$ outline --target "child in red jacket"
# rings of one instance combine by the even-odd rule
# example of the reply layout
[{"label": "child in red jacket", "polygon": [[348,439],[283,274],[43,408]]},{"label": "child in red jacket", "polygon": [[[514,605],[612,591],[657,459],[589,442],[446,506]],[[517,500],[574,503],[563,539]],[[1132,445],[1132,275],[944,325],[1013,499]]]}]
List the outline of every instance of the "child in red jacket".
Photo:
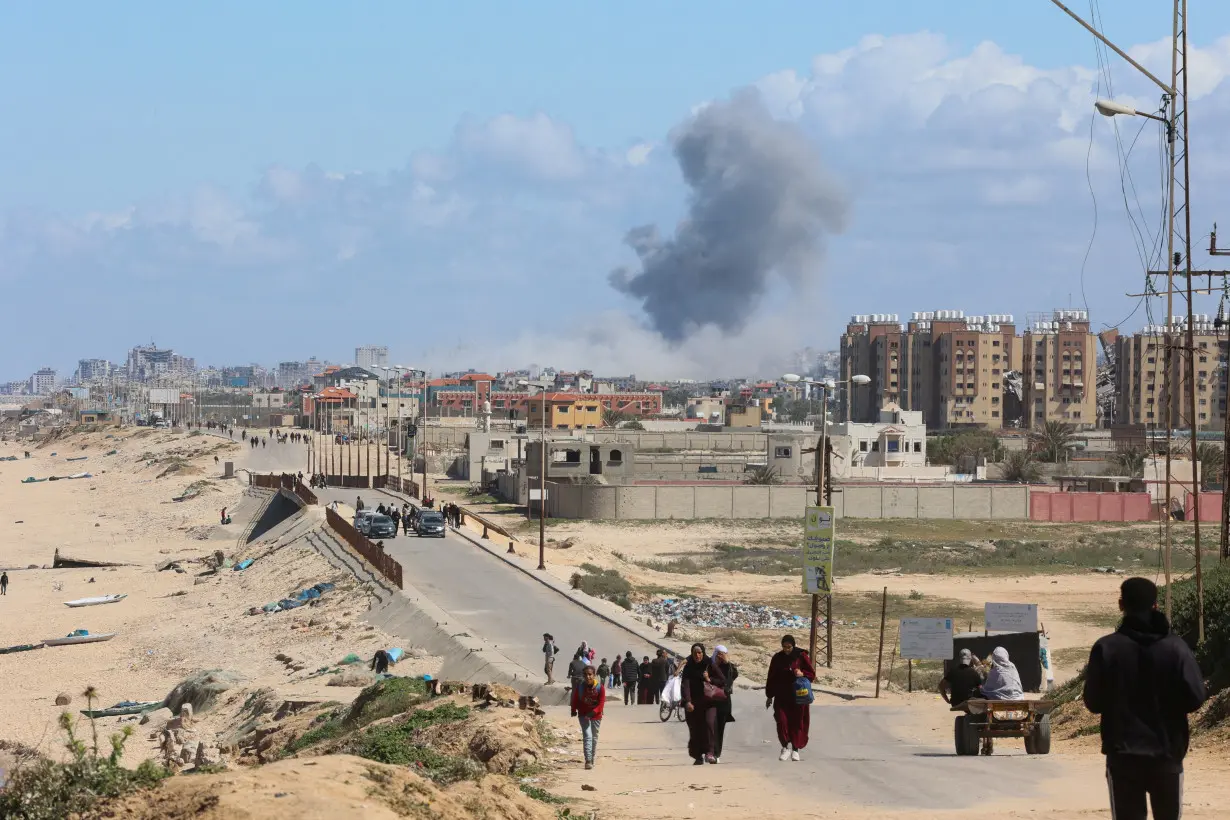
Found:
[{"label": "child in red jacket", "polygon": [[583,673],[582,685],[579,690],[574,689],[571,695],[571,715],[578,718],[583,735],[584,769],[593,769],[599,733],[606,697],[605,686],[598,679],[595,669],[591,666],[586,666]]}]

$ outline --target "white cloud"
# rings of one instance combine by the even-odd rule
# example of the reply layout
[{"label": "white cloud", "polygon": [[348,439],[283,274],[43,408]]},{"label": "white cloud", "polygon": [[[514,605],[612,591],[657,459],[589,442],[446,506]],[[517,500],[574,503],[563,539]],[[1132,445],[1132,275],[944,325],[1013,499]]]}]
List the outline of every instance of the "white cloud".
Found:
[{"label": "white cloud", "polygon": [[[185,304],[173,289],[144,287],[149,279],[197,280],[237,296],[271,286],[284,296],[262,305],[267,320],[249,327],[234,349],[263,350],[283,341],[287,325],[309,316],[337,316],[312,331],[311,353],[341,355],[376,308],[405,301],[404,323],[390,310],[389,342],[412,356],[428,345],[440,362],[498,368],[537,361],[666,376],[772,372],[777,355],[799,345],[831,346],[845,314],[959,307],[971,312],[1029,312],[1089,300],[1096,321],[1116,322],[1134,307],[1122,294],[1138,286],[1140,263],[1133,252],[1110,121],[1091,114],[1097,74],[1089,65],[1041,69],[989,42],[959,54],[942,35],[867,36],[848,49],[815,57],[808,72],[780,71],[749,80],[776,116],[797,121],[820,145],[826,161],[855,194],[850,230],[828,246],[828,275],[816,293],[795,293],[782,284],[736,338],[707,331],[671,348],[643,327],[632,306],[605,284],[606,271],[631,260],[621,242],[627,228],[646,223],[672,225],[684,211],[684,192],[669,144],[670,123],[649,140],[602,146],[580,145],[571,126],[543,113],[465,119],[447,145],[409,150],[405,168],[340,172],[273,165],[241,193],[204,186],[108,210],[62,215],[20,210],[0,216],[0,280],[15,303],[34,303],[47,279],[79,282],[81,307],[69,306],[64,322],[96,329],[98,314],[110,316],[105,344],[122,349],[161,316],[175,315],[176,347],[214,352],[222,344],[208,302]],[[1193,228],[1230,217],[1230,88],[1230,37],[1192,53],[1193,176],[1199,183]],[[1148,221],[1158,222],[1158,132],[1147,122],[1133,153],[1132,178]],[[1155,90],[1126,65],[1114,69],[1115,96],[1145,108],[1156,104]],[[20,312],[0,326],[0,343],[12,351],[41,326],[35,312]],[[1082,281],[1079,273],[1094,219],[1085,173],[1087,161],[1098,205],[1098,235]],[[1154,42],[1130,50],[1147,64],[1169,73],[1165,47]],[[1141,121],[1117,123],[1127,145]],[[95,353],[71,348],[63,361]]]}]

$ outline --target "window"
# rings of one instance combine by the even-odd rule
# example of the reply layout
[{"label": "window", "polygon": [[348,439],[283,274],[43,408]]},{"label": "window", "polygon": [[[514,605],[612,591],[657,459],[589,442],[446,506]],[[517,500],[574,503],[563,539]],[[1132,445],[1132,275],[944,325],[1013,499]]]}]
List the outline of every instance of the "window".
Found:
[{"label": "window", "polygon": [[505,440],[501,439],[493,439],[490,445],[491,449],[504,449],[505,445]]},{"label": "window", "polygon": [[999,411],[997,410],[992,410],[990,415],[994,418],[998,418],[999,416]]},{"label": "window", "polygon": [[609,461],[614,464],[622,463],[622,453],[619,449],[611,450],[610,455]]},{"label": "window", "polygon": [[913,444],[913,452],[918,453],[922,453],[922,443],[916,440]]},{"label": "window", "polygon": [[871,443],[871,452],[879,452],[880,450],[879,444],[879,440],[873,440]]},{"label": "window", "polygon": [[868,442],[865,440],[860,440],[859,446],[860,452],[868,452]]},{"label": "window", "polygon": [[1072,412],[1072,417],[1075,418],[1080,418],[1081,416],[1081,411],[1077,410]]},{"label": "window", "polygon": [[993,340],[992,342],[992,346],[995,347],[999,347],[1000,345],[1000,341],[998,340]]},{"label": "window", "polygon": [[887,452],[892,453],[900,452],[900,441],[897,439],[887,439],[886,444]]},{"label": "window", "polygon": [[792,448],[789,446],[780,446],[775,447],[774,458],[790,458],[792,455]]}]

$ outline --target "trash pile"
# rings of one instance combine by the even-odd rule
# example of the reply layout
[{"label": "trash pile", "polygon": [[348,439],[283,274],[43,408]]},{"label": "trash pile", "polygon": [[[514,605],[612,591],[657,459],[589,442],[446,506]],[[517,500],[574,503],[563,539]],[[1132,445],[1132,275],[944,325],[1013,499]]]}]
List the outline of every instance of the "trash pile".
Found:
[{"label": "trash pile", "polygon": [[262,607],[253,607],[249,609],[249,614],[273,613],[295,609],[321,597],[325,593],[335,588],[333,583],[323,582],[296,592],[280,601],[268,603]]},{"label": "trash pile", "polygon": [[809,627],[811,622],[806,618],[772,607],[734,602],[713,601],[689,597],[681,598],[671,598],[647,604],[637,604],[635,608],[638,613],[650,616],[653,620],[676,621],[682,624],[705,627],[725,627],[767,629],[783,629]]}]

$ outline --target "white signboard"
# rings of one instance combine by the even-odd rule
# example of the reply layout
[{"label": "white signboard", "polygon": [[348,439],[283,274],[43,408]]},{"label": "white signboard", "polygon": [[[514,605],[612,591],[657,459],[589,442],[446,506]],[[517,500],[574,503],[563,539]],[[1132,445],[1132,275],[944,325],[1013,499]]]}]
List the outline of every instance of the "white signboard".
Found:
[{"label": "white signboard", "polygon": [[987,631],[1020,633],[1027,632],[1036,632],[1038,628],[1038,608],[1036,604],[998,603],[985,603],[984,616]]},{"label": "white signboard", "polygon": [[149,388],[149,404],[175,404],[179,402],[180,398],[180,391],[176,388]]},{"label": "white signboard", "polygon": [[529,488],[529,501],[537,501],[541,499],[544,494],[549,498],[549,492],[545,490],[541,490],[537,488]]},{"label": "white signboard", "polygon": [[900,638],[900,657],[907,659],[949,660],[953,655],[953,634],[952,619],[936,618],[911,618],[900,620],[899,632]]}]

